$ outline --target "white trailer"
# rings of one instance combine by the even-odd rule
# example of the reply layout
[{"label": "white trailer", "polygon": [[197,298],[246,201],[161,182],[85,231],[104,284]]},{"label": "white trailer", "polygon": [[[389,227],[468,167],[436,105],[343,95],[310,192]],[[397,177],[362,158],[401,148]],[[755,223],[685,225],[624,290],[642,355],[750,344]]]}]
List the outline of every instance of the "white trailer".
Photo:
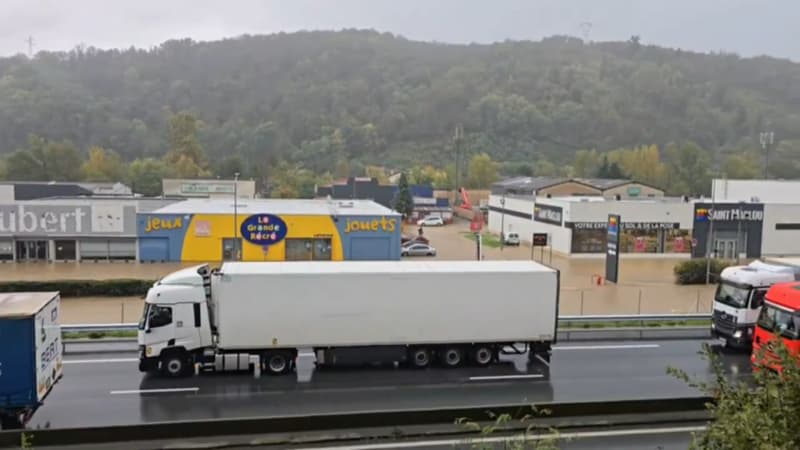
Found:
[{"label": "white trailer", "polygon": [[205,370],[247,370],[255,364],[269,373],[288,373],[291,369],[300,348],[315,352],[317,365],[346,365],[376,362],[395,362],[423,368],[435,363],[450,367],[466,364],[489,366],[503,349],[528,353],[530,357],[549,363],[551,347],[556,338],[559,284],[559,271],[528,261],[439,261],[427,262],[375,261],[371,262],[345,262],[225,263],[217,272],[203,266],[181,270],[162,279],[150,289],[140,327],[140,369],[175,376],[186,374],[187,368],[197,363]]},{"label": "white trailer", "polygon": [[720,275],[720,282],[716,290],[713,303],[711,330],[712,336],[720,340],[724,345],[736,348],[748,349],[752,342],[754,330],[767,291],[773,284],[800,280],[800,264],[800,260],[780,259],[773,258],[767,263],[756,260],[745,266],[733,266],[723,269]]}]

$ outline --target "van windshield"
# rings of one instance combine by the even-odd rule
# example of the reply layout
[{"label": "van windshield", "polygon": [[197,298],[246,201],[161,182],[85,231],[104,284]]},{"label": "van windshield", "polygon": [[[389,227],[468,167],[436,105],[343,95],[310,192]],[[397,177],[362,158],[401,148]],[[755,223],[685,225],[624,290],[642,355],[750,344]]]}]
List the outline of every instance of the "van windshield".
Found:
[{"label": "van windshield", "polygon": [[759,327],[774,334],[782,336],[789,339],[797,339],[800,337],[798,333],[800,330],[800,317],[797,312],[791,312],[781,309],[769,304],[765,304],[759,316],[757,324]]},{"label": "van windshield", "polygon": [[749,296],[752,289],[753,288],[732,284],[723,280],[716,289],[715,300],[721,303],[729,305],[738,308],[743,308],[747,306]]}]

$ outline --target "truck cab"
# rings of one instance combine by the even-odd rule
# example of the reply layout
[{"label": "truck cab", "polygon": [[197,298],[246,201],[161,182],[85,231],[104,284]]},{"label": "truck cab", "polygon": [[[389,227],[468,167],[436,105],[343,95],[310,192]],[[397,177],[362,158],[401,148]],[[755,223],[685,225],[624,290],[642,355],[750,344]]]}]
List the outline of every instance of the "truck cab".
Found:
[{"label": "truck cab", "polygon": [[138,339],[140,362],[140,371],[147,372],[158,370],[172,376],[185,375],[202,356],[203,349],[211,346],[213,341],[209,304],[210,296],[210,270],[207,264],[180,270],[169,275],[158,281],[148,290],[143,313],[138,326]]},{"label": "truck cab", "polygon": [[781,370],[780,362],[772,350],[767,347],[770,343],[774,343],[778,339],[782,339],[785,346],[790,355],[800,355],[800,282],[776,284],[768,291],[755,328],[751,361],[755,369],[765,367],[777,371]]},{"label": "truck cab", "polygon": [[759,316],[766,292],[773,284],[794,281],[798,279],[798,268],[783,265],[769,264],[759,261],[755,261],[746,266],[735,266],[724,269],[721,274],[721,279],[715,293],[713,304],[711,330],[712,336],[720,340],[727,346],[738,348],[748,348],[752,342],[755,324]]}]

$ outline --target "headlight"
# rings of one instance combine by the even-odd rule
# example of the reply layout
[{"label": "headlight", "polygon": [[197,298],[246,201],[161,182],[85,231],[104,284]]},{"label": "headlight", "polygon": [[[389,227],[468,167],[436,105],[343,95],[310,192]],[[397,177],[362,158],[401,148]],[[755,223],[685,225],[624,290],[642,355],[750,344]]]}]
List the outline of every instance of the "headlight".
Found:
[{"label": "headlight", "polygon": [[740,330],[738,330],[734,332],[733,337],[736,338],[740,338],[742,335],[742,331]]}]

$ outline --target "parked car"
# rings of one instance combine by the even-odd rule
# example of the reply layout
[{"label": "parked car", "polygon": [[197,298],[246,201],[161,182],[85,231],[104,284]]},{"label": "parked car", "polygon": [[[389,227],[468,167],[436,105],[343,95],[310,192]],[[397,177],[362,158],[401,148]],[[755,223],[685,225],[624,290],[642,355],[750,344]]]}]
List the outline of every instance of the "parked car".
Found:
[{"label": "parked car", "polygon": [[428,244],[431,242],[426,237],[419,235],[403,235],[401,238],[401,246],[405,246],[412,243],[421,243]]},{"label": "parked car", "polygon": [[424,218],[417,221],[417,225],[422,226],[444,226],[444,221],[442,217],[436,216],[430,216]]},{"label": "parked car", "polygon": [[401,248],[401,256],[436,256],[436,249],[428,244],[422,243],[411,243],[406,245]]},{"label": "parked car", "polygon": [[520,244],[520,238],[518,233],[514,232],[511,232],[504,235],[504,244],[508,246],[519,246]]}]

